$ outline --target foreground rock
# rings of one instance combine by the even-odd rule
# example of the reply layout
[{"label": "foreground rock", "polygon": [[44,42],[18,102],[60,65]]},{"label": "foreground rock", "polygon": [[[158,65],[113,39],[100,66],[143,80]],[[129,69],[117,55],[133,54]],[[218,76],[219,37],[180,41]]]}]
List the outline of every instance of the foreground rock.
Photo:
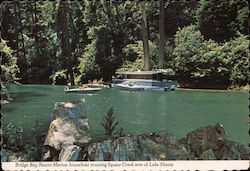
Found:
[{"label": "foreground rock", "polygon": [[88,121],[86,115],[84,104],[84,100],[73,102],[57,102],[55,105],[54,111],[46,139],[44,143],[44,147],[43,156],[42,160],[64,161],[77,160],[81,155],[82,147],[85,147],[91,140],[89,132]]},{"label": "foreground rock", "polygon": [[106,140],[102,142],[91,144],[88,148],[88,154],[89,160],[98,161],[136,161],[157,160],[171,160],[192,159],[193,157],[189,155],[185,148],[183,148],[180,146],[176,145],[176,139],[173,135],[169,134],[163,134],[154,133],[150,134],[146,134],[137,136],[122,137],[115,139]]},{"label": "foreground rock", "polygon": [[169,134],[155,133],[136,136],[129,136],[106,140],[98,143],[93,143],[88,146],[88,160],[95,161],[134,161],[157,160],[216,160],[220,159],[223,160],[227,159],[232,160],[249,160],[249,148],[241,144],[227,140],[225,134],[225,130],[221,124],[218,124],[214,126],[208,126],[199,128],[193,131],[188,134],[183,139],[177,140],[173,135]]},{"label": "foreground rock", "polygon": [[26,154],[22,152],[15,152],[11,150],[5,149],[2,148],[1,151],[1,161],[4,162],[9,162],[7,161],[16,162],[29,161],[29,156]]}]

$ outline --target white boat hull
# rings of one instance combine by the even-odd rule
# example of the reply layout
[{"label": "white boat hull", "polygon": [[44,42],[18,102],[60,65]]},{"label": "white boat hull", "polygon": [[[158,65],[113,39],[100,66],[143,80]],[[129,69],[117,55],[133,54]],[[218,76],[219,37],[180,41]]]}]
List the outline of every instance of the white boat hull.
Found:
[{"label": "white boat hull", "polygon": [[176,89],[172,87],[170,88],[166,87],[162,88],[164,87],[150,86],[129,86],[121,84],[117,84],[114,86],[122,90],[135,91],[163,91],[174,90]]},{"label": "white boat hull", "polygon": [[71,89],[67,88],[69,89],[66,88],[64,91],[66,93],[93,93],[101,90],[101,88],[82,88],[84,89],[78,88]]}]

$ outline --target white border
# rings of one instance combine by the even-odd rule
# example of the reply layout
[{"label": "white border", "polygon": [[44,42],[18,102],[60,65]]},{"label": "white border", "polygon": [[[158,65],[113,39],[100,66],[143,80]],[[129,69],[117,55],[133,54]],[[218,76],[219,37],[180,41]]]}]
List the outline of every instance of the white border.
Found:
[{"label": "white border", "polygon": [[44,170],[63,170],[92,171],[90,170],[97,171],[105,171],[109,170],[118,171],[133,171],[137,170],[150,171],[155,171],[159,170],[163,171],[170,170],[247,170],[249,167],[249,160],[216,160],[206,161],[199,160],[195,161],[110,161],[102,162],[104,161],[96,162],[90,161],[68,162],[2,162],[2,169],[5,170],[23,170],[23,171],[27,170],[31,171]]}]

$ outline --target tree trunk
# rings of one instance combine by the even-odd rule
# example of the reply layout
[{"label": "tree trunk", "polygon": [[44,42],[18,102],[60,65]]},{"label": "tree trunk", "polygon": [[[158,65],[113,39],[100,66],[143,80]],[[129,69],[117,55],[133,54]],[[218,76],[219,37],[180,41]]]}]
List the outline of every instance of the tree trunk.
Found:
[{"label": "tree trunk", "polygon": [[164,68],[164,53],[165,37],[165,21],[164,4],[164,0],[160,0],[160,6],[159,23],[159,33],[160,37],[159,42],[159,53],[158,64],[158,68],[160,69]]},{"label": "tree trunk", "polygon": [[69,6],[68,1],[60,1],[60,3],[62,3],[63,12],[62,15],[63,15],[62,18],[62,53],[65,59],[66,59],[66,64],[64,65],[68,65],[66,67],[68,70],[70,78],[71,85],[74,85],[74,76],[72,67],[70,63],[71,63],[71,50],[69,38],[70,34],[69,29],[69,12],[68,10]]},{"label": "tree trunk", "polygon": [[150,70],[150,57],[149,50],[148,35],[148,31],[147,18],[146,14],[144,1],[141,1],[140,4],[140,6],[142,14],[142,20],[141,24],[142,36],[143,45],[144,57],[144,70]]},{"label": "tree trunk", "polygon": [[[16,50],[15,48],[17,55],[17,63],[19,67],[20,71],[20,75],[21,79],[20,82],[25,83],[27,83],[28,79],[27,74],[27,69],[28,69],[27,65],[27,61],[25,55],[24,43],[25,42],[21,42],[23,46],[23,48],[22,50],[19,45],[20,41],[19,36],[20,32],[21,34],[22,41],[24,41],[23,38],[22,32],[23,30],[21,20],[20,6],[19,1],[15,1],[17,2],[13,2],[14,6],[14,15],[16,19],[15,24],[15,36]],[[23,52],[23,56],[22,57],[21,52]]]}]

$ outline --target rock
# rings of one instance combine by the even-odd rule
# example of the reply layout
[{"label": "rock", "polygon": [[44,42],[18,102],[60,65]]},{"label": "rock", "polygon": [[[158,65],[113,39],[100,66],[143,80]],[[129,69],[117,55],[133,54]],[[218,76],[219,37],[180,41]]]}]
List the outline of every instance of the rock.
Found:
[{"label": "rock", "polygon": [[214,125],[216,126],[208,126],[199,128],[187,134],[186,137],[182,138],[183,139],[178,140],[178,142],[184,145],[186,149],[196,157],[198,157],[205,151],[211,148],[214,149],[220,149],[223,145],[225,142],[226,137],[225,136],[225,131],[223,125],[219,124]]},{"label": "rock", "polygon": [[149,133],[151,134],[147,134],[136,136],[126,136],[114,139],[106,140],[98,143],[94,143],[90,144],[88,148],[88,152],[89,160],[96,161],[103,161],[107,160],[118,161],[135,161],[158,160],[169,160],[186,159],[190,159],[193,157],[188,154],[186,149],[184,147],[176,145],[176,139],[173,135],[169,134]]},{"label": "rock", "polygon": [[[45,146],[44,151],[43,160],[55,160],[55,156],[59,154],[61,150],[66,149],[70,146],[75,145],[83,146],[90,142],[91,139],[89,131],[88,123],[88,119],[86,118],[86,114],[84,104],[84,100],[79,101],[69,102],[59,102],[55,103],[54,114],[53,112],[52,120],[50,124],[47,136],[43,146]],[[68,157],[63,157],[66,158]]]},{"label": "rock", "polygon": [[218,149],[215,150],[215,154],[217,159],[226,160],[248,160],[250,159],[249,154],[249,147],[246,147],[245,145],[231,141],[226,140],[222,148]]},{"label": "rock", "polygon": [[211,148],[205,151],[201,154],[200,155],[198,158],[198,159],[205,160],[216,160],[215,154],[214,153],[212,149]]},{"label": "rock", "polygon": [[[29,161],[29,156],[26,154],[22,152],[15,152],[11,150],[7,150],[7,149],[5,150],[1,149],[1,159],[2,161],[5,160],[8,162],[18,162],[25,161]],[[4,155],[4,159],[3,157],[2,155]]]},{"label": "rock", "polygon": [[71,145],[73,146],[68,146],[64,149],[62,149],[59,155],[59,161],[74,161],[78,160],[80,156],[81,148],[75,145]]},{"label": "rock", "polygon": [[190,160],[194,159],[194,157],[192,153],[189,153],[187,149],[181,144],[177,143],[167,148],[167,155],[166,160]]},{"label": "rock", "polygon": [[3,162],[7,162],[9,160],[9,156],[7,152],[5,152],[7,151],[2,148],[1,151],[1,161]]}]

